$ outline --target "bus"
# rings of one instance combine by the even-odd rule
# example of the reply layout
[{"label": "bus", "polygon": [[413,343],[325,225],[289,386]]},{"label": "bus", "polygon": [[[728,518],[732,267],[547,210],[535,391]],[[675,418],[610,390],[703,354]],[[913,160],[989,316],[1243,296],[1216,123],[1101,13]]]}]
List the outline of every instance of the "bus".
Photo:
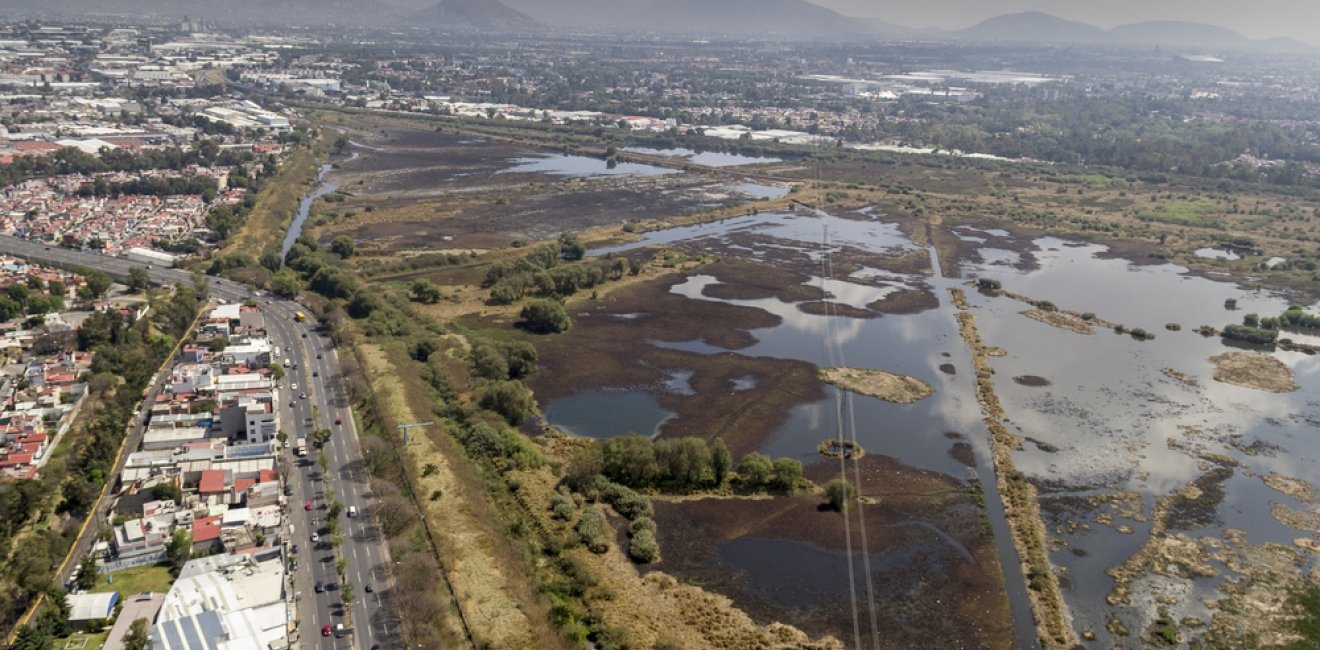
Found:
[{"label": "bus", "polygon": [[297,311],[294,316],[296,321],[301,323],[306,321],[306,315],[301,311]]}]

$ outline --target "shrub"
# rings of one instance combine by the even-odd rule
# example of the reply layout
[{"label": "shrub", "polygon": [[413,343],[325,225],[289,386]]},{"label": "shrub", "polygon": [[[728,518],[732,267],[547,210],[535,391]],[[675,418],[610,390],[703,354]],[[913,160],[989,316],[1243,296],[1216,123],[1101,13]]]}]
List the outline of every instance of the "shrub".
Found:
[{"label": "shrub", "polygon": [[602,554],[609,550],[609,541],[613,533],[604,517],[595,507],[584,510],[575,527],[575,531],[583,544],[593,553]]},{"label": "shrub", "polygon": [[785,457],[774,460],[773,465],[773,472],[770,487],[777,491],[787,494],[791,494],[795,492],[803,476],[803,470],[801,462],[790,458]]},{"label": "shrub", "polygon": [[544,459],[539,450],[527,439],[519,433],[505,429],[497,429],[485,423],[479,422],[461,432],[459,436],[460,442],[471,456],[490,461],[499,469],[504,470],[540,467],[544,464]]},{"label": "shrub", "polygon": [[534,407],[534,401],[530,390],[519,381],[496,381],[485,386],[480,392],[478,403],[481,407],[495,412],[502,416],[510,425],[516,426],[520,425],[532,414]]},{"label": "shrub", "polygon": [[841,479],[835,479],[826,485],[826,493],[829,505],[833,509],[839,512],[843,512],[846,508],[847,504],[853,499],[854,493],[853,486],[845,480]]},{"label": "shrub", "polygon": [[625,486],[617,484],[611,484],[604,491],[602,495],[603,500],[610,504],[620,515],[630,520],[634,520],[641,516],[648,516],[653,513],[650,499]]},{"label": "shrub", "polygon": [[649,517],[643,516],[632,521],[629,527],[629,532],[631,535],[635,535],[640,531],[649,530],[653,533],[656,529],[656,525],[653,519]]},{"label": "shrub", "polygon": [[571,519],[576,510],[576,506],[572,500],[564,495],[560,494],[556,494],[551,501],[551,511],[554,517],[562,521],[567,521]]},{"label": "shrub", "polygon": [[644,564],[654,562],[660,558],[660,550],[654,532],[648,529],[642,529],[633,535],[630,541],[628,551],[629,555],[634,561]]}]

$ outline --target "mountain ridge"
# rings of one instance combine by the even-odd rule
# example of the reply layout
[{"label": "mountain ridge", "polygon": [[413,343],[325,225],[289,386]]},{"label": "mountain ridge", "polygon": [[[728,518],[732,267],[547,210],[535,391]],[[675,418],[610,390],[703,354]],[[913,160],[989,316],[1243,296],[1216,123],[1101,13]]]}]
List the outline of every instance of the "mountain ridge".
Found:
[{"label": "mountain ridge", "polygon": [[63,17],[98,15],[178,17],[185,15],[227,25],[285,24],[384,27],[420,26],[442,31],[460,31],[525,33],[546,30],[574,33],[604,32],[715,37],[853,41],[871,39],[1067,45],[1097,45],[1226,50],[1263,50],[1292,53],[1317,52],[1317,46],[1288,38],[1252,39],[1226,27],[1191,21],[1142,21],[1107,29],[1038,11],[1002,14],[960,30],[915,29],[872,18],[849,17],[807,0],[502,0],[440,0],[426,7],[426,0],[226,0],[223,5],[209,0],[9,0],[0,10],[0,15]]},{"label": "mountain ridge", "polygon": [[1043,12],[1024,12],[995,16],[970,27],[948,33],[953,39],[978,42],[1080,44],[1230,49],[1262,49],[1296,51],[1315,51],[1314,47],[1293,39],[1251,39],[1231,29],[1216,25],[1192,21],[1144,21],[1120,25],[1107,30],[1083,22],[1071,21]]}]

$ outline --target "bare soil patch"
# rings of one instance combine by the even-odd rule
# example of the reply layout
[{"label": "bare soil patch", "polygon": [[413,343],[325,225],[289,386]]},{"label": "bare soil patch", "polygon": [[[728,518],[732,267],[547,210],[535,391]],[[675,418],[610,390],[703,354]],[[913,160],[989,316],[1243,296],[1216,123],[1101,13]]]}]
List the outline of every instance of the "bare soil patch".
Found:
[{"label": "bare soil patch", "polygon": [[1210,358],[1215,367],[1213,376],[1215,380],[1231,384],[1270,392],[1285,393],[1299,390],[1293,372],[1286,364],[1271,356],[1245,352],[1230,352]]},{"label": "bare soil patch", "polygon": [[820,369],[821,379],[849,391],[891,402],[905,404],[917,402],[933,394],[935,389],[921,379],[880,370],[839,367]]}]

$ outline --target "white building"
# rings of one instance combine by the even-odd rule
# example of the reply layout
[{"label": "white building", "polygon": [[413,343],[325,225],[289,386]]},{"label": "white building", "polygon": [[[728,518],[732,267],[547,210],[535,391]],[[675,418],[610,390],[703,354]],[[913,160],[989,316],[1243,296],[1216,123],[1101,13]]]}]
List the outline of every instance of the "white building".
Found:
[{"label": "white building", "polygon": [[178,256],[163,252],[145,248],[135,247],[125,250],[123,256],[130,260],[148,265],[158,266],[162,268],[171,268],[175,266],[178,260]]},{"label": "white building", "polygon": [[264,553],[236,555],[224,554],[189,561],[165,598],[151,635],[153,650],[243,650],[287,648],[286,624],[288,614],[285,601],[284,562],[279,548]]}]

